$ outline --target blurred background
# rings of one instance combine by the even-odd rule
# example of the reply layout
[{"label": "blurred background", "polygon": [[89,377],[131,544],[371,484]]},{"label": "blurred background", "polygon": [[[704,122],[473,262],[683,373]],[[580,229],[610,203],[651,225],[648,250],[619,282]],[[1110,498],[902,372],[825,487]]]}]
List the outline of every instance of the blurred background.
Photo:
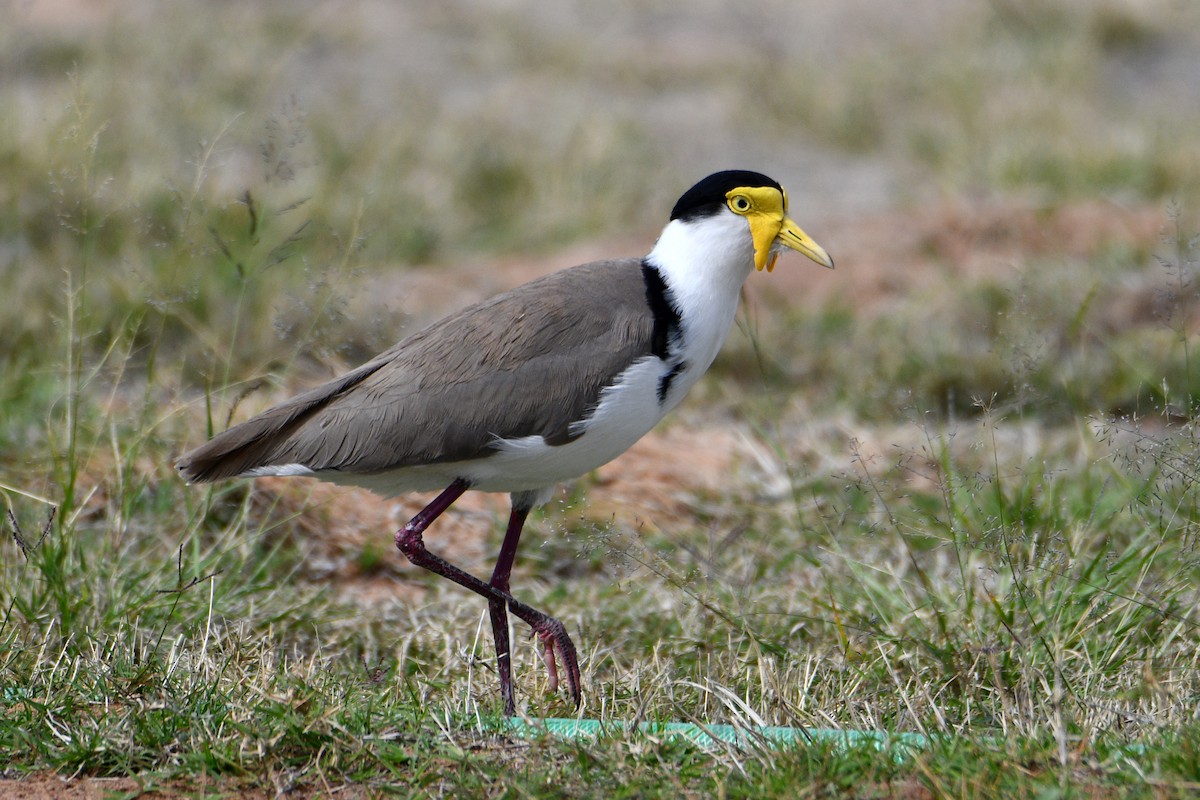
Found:
[{"label": "blurred background", "polygon": [[[749,281],[739,327],[680,419],[585,484],[593,518],[688,529],[700,490],[726,492],[737,474],[775,500],[857,463],[887,473],[936,426],[1008,417],[1012,459],[1076,450],[1065,444],[1086,420],[1189,418],[1197,398],[1195,265],[1200,169],[1200,5],[1168,0],[1037,0],[862,2],[533,3],[504,0],[439,2],[184,3],[24,0],[0,9],[0,264],[5,302],[0,304],[0,467],[9,503],[126,496],[126,506],[174,496],[173,457],[228,424],[365,359],[448,311],[553,270],[591,259],[647,253],[678,195],[702,176],[726,167],[762,170],[789,188],[793,217],[837,259],[832,272],[795,258]],[[353,572],[368,532],[411,511],[361,495],[315,490],[338,531],[335,563]],[[491,516],[463,522],[478,558],[486,559]],[[303,509],[312,489],[266,484],[265,495]]]},{"label": "blurred background", "polygon": [[[770,352],[783,379],[821,386],[816,395],[880,411],[881,396],[820,355],[845,318],[894,312],[854,369],[895,379],[935,408],[970,407],[972,395],[1013,397],[1017,387],[998,363],[976,357],[1002,337],[1023,338],[992,314],[1027,300],[1041,320],[1124,326],[1096,314],[1146,314],[1154,289],[1127,286],[1123,305],[1106,290],[1150,267],[1173,207],[1194,220],[1200,176],[1200,9],[1173,0],[920,0],[890,7],[867,2],[615,2],[290,2],[286,4],[17,0],[1,9],[0,264],[9,299],[0,310],[6,400],[24,392],[73,290],[93,331],[81,344],[103,351],[125,330],[139,359],[164,346],[194,386],[263,374],[300,354],[354,363],[440,312],[580,259],[647,252],[676,197],[701,176],[726,168],[760,169],[790,189],[793,216],[834,254],[840,269],[827,276],[799,263],[751,284],[785,324]],[[1109,369],[1107,386],[1080,385],[1085,404],[1122,409],[1139,378]],[[895,353],[884,338],[917,352]]]},{"label": "blurred background", "polygon": [[[218,3],[23,0],[0,9],[0,264],[5,302],[0,305],[0,449],[8,502],[78,502],[76,483],[96,496],[176,491],[171,458],[232,421],[367,358],[443,313],[555,269],[594,258],[647,253],[678,195],[705,174],[728,167],[762,170],[789,188],[793,215],[839,262],[832,273],[795,258],[749,281],[740,325],[682,419],[699,437],[667,429],[591,484],[596,517],[657,507],[656,525],[690,525],[695,501],[682,487],[724,490],[739,463],[776,499],[794,491],[798,473],[820,480],[856,461],[893,469],[892,449],[916,447],[924,424],[1015,418],[1014,455],[1054,450],[1086,420],[1189,418],[1197,398],[1195,261],[1200,164],[1200,5],[1169,0],[1032,0],[873,2],[612,3],[495,1]],[[365,538],[352,514],[344,528],[352,550]],[[492,519],[483,516],[473,541],[484,542]],[[114,472],[133,482],[106,490]],[[384,507],[360,497],[352,508]]]},{"label": "blurred background", "polygon": [[[24,373],[53,336],[67,281],[88,299],[86,314],[98,329],[83,345],[104,350],[132,315],[139,317],[138,348],[167,347],[192,382],[261,373],[297,352],[356,362],[437,313],[579,259],[646,252],[680,192],[709,172],[732,167],[762,170],[789,188],[794,218],[835,255],[840,269],[827,276],[798,263],[752,284],[793,316],[770,351],[793,381],[853,380],[811,360],[830,324],[895,306],[969,274],[997,291],[992,298],[921,296],[910,312],[924,319],[940,303],[958,306],[920,324],[951,333],[950,341],[919,331],[914,347],[987,347],[997,334],[992,312],[1025,298],[1050,320],[1076,316],[1097,286],[1102,310],[1114,313],[1105,269],[1127,281],[1149,266],[1173,207],[1194,221],[1200,174],[1200,8],[1178,0],[925,0],[890,6],[860,2],[534,3],[512,1],[217,3],[15,0],[2,8],[0,106],[0,265],[10,300],[0,311],[5,371]],[[939,408],[1018,388],[998,375],[947,375],[913,388]],[[1077,386],[1090,403],[1120,407],[1130,386]],[[422,283],[414,267],[442,269],[455,278]],[[896,353],[871,354],[862,355],[877,374]],[[820,388],[844,402],[863,387]],[[941,351],[917,356],[947,368]],[[6,381],[8,398],[23,391],[19,379]]]},{"label": "blurred background", "polygon": [[[951,774],[932,795],[1029,796],[1009,781],[1126,781],[1149,774],[1105,743],[1145,742],[1191,724],[1191,749],[1157,767],[1195,790],[1200,514],[1196,269],[1200,256],[1200,4],[1192,0],[823,0],[308,2],[13,0],[0,5],[0,492],[9,513],[0,546],[0,764],[72,774],[126,775],[140,770],[287,775],[363,781],[362,765],[399,753],[387,780],[405,779],[433,741],[442,781],[465,781],[460,743],[427,718],[472,718],[496,696],[478,601],[404,563],[388,535],[423,504],[282,479],[184,487],[171,461],[214,431],[360,362],[449,310],[582,260],[647,253],[679,195],[707,173],[734,167],[764,171],[788,188],[793,216],[838,262],[831,272],[794,255],[748,281],[736,331],[689,401],[626,456],[571,485],[531,523],[512,585],[578,632],[589,713],[615,719],[766,720],[769,724],[972,733],[999,766],[974,782]],[[508,498],[468,494],[429,533],[430,548],[482,575],[491,569]],[[742,755],[778,777],[782,797],[823,769],[832,785],[890,787],[898,758],[857,771],[731,751],[693,768],[692,782],[745,773]],[[675,787],[678,757],[643,757],[641,746],[588,758],[551,751],[568,784],[611,768],[615,787],[658,760]],[[518,635],[517,696],[530,713],[574,713],[545,688],[538,653]],[[538,760],[480,735],[499,766],[476,794],[498,795],[517,779],[545,790]],[[959,757],[931,757],[910,780],[958,770]],[[381,740],[391,725],[425,730],[424,739]]]}]

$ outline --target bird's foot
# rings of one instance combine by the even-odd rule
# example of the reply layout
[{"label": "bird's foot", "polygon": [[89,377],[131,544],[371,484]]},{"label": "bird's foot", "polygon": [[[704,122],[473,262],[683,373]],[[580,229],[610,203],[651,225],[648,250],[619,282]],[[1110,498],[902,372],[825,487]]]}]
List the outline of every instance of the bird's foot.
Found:
[{"label": "bird's foot", "polygon": [[565,626],[559,620],[546,616],[530,624],[534,632],[543,642],[543,660],[547,668],[550,690],[557,693],[559,684],[558,659],[561,659],[565,673],[569,693],[576,708],[581,705],[581,678],[575,646],[567,633]]}]

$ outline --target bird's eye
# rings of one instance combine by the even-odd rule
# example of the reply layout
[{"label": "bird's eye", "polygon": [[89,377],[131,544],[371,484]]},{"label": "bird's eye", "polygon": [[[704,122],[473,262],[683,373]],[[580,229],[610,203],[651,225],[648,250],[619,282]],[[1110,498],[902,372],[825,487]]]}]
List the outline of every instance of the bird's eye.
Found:
[{"label": "bird's eye", "polygon": [[736,195],[729,199],[729,206],[735,213],[744,214],[750,211],[752,205],[750,199],[744,195]]}]

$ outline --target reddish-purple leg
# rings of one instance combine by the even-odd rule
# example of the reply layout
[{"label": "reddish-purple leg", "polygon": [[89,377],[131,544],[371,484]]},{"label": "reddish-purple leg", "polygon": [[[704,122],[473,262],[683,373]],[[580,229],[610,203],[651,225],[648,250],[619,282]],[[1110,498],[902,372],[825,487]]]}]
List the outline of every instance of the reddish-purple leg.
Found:
[{"label": "reddish-purple leg", "polygon": [[490,583],[486,583],[429,552],[423,543],[423,533],[429,525],[470,487],[466,481],[457,479],[398,532],[395,538],[398,549],[415,565],[447,578],[488,599],[497,655],[500,679],[506,714],[516,713],[511,680],[511,664],[507,624],[506,607],[528,624],[542,640],[552,691],[557,689],[558,679],[555,652],[561,657],[566,673],[569,692],[576,707],[581,703],[580,675],[576,650],[562,623],[546,614],[516,600],[509,593],[509,580],[522,528],[531,507],[515,502],[498,560]]},{"label": "reddish-purple leg", "polygon": [[[497,657],[497,668],[506,715],[515,715],[515,702],[512,688],[510,646],[506,603],[499,600],[489,600],[489,610]],[[489,585],[495,589],[507,593],[510,589],[510,576],[524,523],[530,510],[529,506],[519,506],[514,503],[505,535]],[[552,674],[552,687],[556,688],[556,675]]]}]

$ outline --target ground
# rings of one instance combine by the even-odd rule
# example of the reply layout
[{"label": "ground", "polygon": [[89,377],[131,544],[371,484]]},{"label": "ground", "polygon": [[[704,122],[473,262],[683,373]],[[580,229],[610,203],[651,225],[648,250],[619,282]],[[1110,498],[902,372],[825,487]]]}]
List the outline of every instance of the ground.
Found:
[{"label": "ground", "polygon": [[[212,5],[31,0],[0,6],[0,275],[13,301],[0,306],[0,492],[9,511],[0,560],[0,796],[620,796],[893,796],[1186,796],[1196,788],[1200,483],[1194,474],[1200,209],[1200,19],[1192,5],[1169,2],[781,2],[662,4],[466,0],[424,5],[365,2]],[[931,750],[903,758],[875,751],[700,749],[632,735],[588,743],[517,739],[495,733],[495,686],[481,603],[409,566],[392,548],[392,533],[425,502],[281,478],[186,488],[171,460],[215,431],[359,362],[445,313],[571,263],[647,252],[678,194],[704,174],[731,166],[764,170],[788,188],[792,215],[837,261],[831,272],[793,256],[748,282],[736,329],[711,372],[676,413],[620,459],[569,485],[529,524],[513,590],[564,618],[582,651],[586,717],[917,732],[931,736]],[[428,546],[482,575],[491,569],[508,499],[469,493],[428,532]],[[573,713],[547,686],[536,650],[518,634],[514,664],[520,713],[535,717]]]}]

